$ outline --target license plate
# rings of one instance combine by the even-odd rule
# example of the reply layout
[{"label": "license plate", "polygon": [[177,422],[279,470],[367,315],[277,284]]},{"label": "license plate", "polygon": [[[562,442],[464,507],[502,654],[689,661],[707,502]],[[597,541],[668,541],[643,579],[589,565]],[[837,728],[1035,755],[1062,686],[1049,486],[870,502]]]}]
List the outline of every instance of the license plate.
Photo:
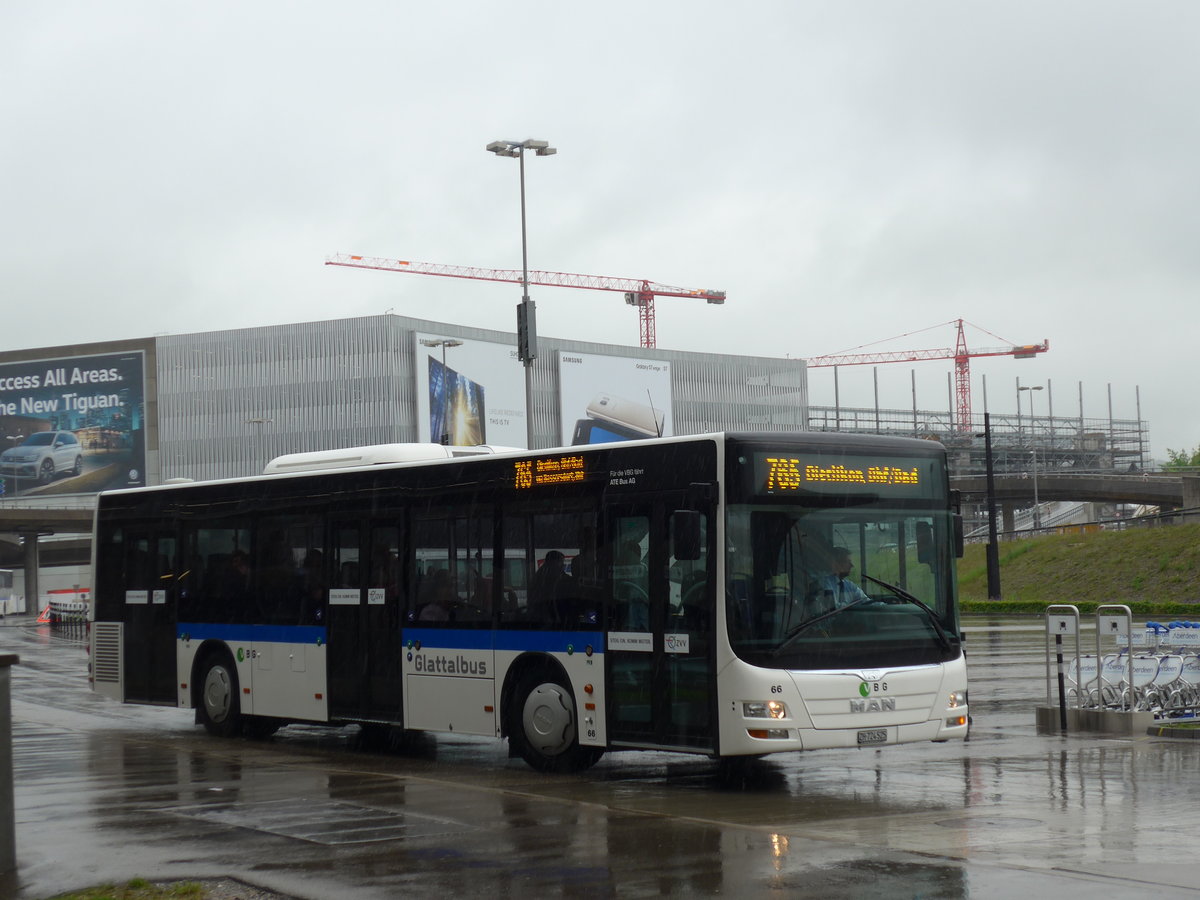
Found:
[{"label": "license plate", "polygon": [[857,732],[857,742],[859,745],[882,744],[887,742],[887,729],[876,729],[874,730],[863,730]]}]

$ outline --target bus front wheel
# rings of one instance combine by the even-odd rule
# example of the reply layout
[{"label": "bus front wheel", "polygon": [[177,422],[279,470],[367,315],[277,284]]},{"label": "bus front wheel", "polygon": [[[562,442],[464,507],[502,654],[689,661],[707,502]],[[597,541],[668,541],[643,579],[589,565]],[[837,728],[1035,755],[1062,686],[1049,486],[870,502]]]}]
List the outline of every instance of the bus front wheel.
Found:
[{"label": "bus front wheel", "polygon": [[202,666],[200,708],[201,722],[209,733],[221,737],[236,736],[240,731],[241,719],[237,677],[236,672],[226,659],[220,656],[212,656]]},{"label": "bus front wheel", "polygon": [[526,676],[519,682],[510,711],[509,738],[522,758],[535,770],[549,772],[566,772],[583,770],[595,763],[603,753],[603,749],[581,746],[578,741],[578,717],[572,693],[554,676],[540,671]]}]

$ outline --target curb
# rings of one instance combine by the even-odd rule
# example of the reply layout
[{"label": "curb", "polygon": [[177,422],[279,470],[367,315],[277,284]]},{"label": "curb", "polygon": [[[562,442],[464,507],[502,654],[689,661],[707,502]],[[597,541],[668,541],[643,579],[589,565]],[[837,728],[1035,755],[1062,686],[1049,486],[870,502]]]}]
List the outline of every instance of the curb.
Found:
[{"label": "curb", "polygon": [[1176,739],[1195,740],[1200,740],[1200,727],[1178,727],[1185,722],[1190,725],[1200,723],[1200,719],[1193,718],[1191,719],[1183,720],[1173,725],[1155,725],[1147,728],[1147,735],[1154,737],[1164,737]]}]

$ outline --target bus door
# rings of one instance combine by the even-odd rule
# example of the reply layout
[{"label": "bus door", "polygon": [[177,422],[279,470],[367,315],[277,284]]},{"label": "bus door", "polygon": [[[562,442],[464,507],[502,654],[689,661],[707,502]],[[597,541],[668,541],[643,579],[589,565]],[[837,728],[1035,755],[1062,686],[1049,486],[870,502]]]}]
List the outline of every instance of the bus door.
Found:
[{"label": "bus door", "polygon": [[122,586],[125,608],[124,664],[126,700],[156,703],[175,703],[176,697],[176,630],[177,584],[184,577],[174,569],[178,559],[176,535],[147,527],[132,526],[124,529],[122,544]]},{"label": "bus door", "polygon": [[[682,514],[685,498],[662,496],[649,503],[609,507],[605,521],[605,554],[611,565],[606,651],[608,678],[608,731],[611,744],[713,750],[716,743],[714,711],[715,698],[713,644],[714,601],[710,513]],[[680,527],[689,527],[699,540],[699,548],[686,551],[675,543]]]},{"label": "bus door", "polygon": [[331,717],[395,722],[401,720],[400,648],[401,596],[399,529],[393,521],[335,523],[332,535],[333,557],[328,568],[327,612],[329,707]]}]

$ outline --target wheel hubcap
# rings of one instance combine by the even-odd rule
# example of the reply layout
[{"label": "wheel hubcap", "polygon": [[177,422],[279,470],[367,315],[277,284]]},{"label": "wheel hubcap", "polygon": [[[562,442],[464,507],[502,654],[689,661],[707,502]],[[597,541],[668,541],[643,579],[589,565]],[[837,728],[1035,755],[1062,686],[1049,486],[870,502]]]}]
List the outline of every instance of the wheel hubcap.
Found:
[{"label": "wheel hubcap", "polygon": [[570,697],[560,685],[547,683],[539,686],[530,692],[523,709],[523,727],[527,741],[536,751],[549,756],[558,755],[569,748],[575,736],[575,719],[573,705]]},{"label": "wheel hubcap", "polygon": [[229,713],[231,692],[229,677],[224,668],[219,666],[209,669],[204,684],[203,697],[206,713],[210,721],[217,723],[223,722]]}]

